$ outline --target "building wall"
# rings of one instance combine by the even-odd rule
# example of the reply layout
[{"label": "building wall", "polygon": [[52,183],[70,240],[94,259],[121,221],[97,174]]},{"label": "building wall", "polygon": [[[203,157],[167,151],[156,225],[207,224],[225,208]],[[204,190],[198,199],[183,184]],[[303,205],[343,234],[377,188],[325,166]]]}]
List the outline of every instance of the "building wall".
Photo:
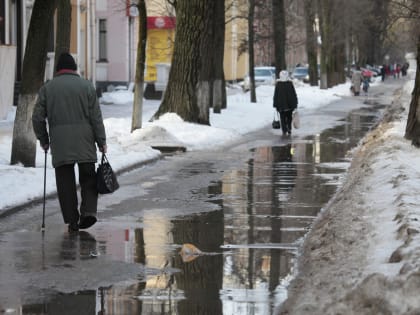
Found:
[{"label": "building wall", "polygon": [[7,45],[0,45],[0,69],[3,69],[0,73],[0,120],[6,119],[8,112],[12,109],[13,101],[13,89],[15,77],[16,46]]},{"label": "building wall", "polygon": [[[224,64],[225,79],[228,81],[242,80],[247,73],[249,69],[248,64],[248,54],[244,53],[241,54],[239,50],[240,45],[247,37],[247,22],[242,19],[230,19],[230,22],[226,24],[225,35]],[[230,8],[230,12],[226,12],[227,19],[230,16],[234,16],[238,14],[238,8],[233,6]]]},{"label": "building wall", "polygon": [[78,22],[78,12],[77,1],[71,1],[72,10],[71,17],[71,21],[72,21],[71,25],[70,44],[70,53],[75,54],[77,54],[78,38],[77,30]]},{"label": "building wall", "polygon": [[[134,81],[137,49],[138,18],[127,16],[126,1],[104,0],[71,0],[72,8],[72,19],[70,52],[76,57],[81,75],[89,79],[95,79],[91,72],[92,67],[90,56],[92,41],[98,56],[99,19],[107,19],[107,61],[96,62],[96,80],[104,82],[120,82],[125,83]],[[239,51],[241,43],[246,42],[247,36],[247,19],[229,19],[230,23],[226,23],[224,68],[226,80],[231,81],[242,80],[248,71],[248,55]],[[147,47],[146,68],[145,81],[156,81],[156,63],[169,64],[171,60],[175,28],[150,29]],[[22,8],[24,18],[22,22],[22,45],[18,46],[17,61],[18,69],[22,59],[31,9],[31,0],[0,0],[1,5],[0,9],[5,16],[8,11],[15,12],[17,2]],[[149,17],[170,17],[175,15],[174,9],[164,0],[146,0],[147,9]],[[303,46],[287,47],[287,62],[289,67],[293,67],[295,63],[306,62],[306,52]],[[263,45],[255,50],[264,54],[256,55],[256,65],[270,64],[272,44]],[[87,10],[89,3],[96,3],[96,31],[93,40],[89,39],[92,31]],[[235,6],[231,7],[226,13],[227,17],[247,14],[244,10],[247,6],[246,0]],[[15,44],[17,36],[15,30],[8,29],[2,36],[10,44]],[[8,21],[0,22],[0,25],[13,25],[14,18],[11,14]]]},{"label": "building wall", "polygon": [[[106,72],[105,80],[111,82],[130,82],[134,80],[137,49],[138,17],[132,17],[130,24],[123,1],[97,0],[97,6],[96,21],[103,18],[107,20],[108,54],[108,63],[98,63],[99,78]],[[240,51],[240,45],[247,41],[247,19],[231,19],[227,17],[246,14],[247,3],[243,2],[237,6],[232,6],[226,14],[227,20],[225,35],[225,48],[224,65],[225,77],[227,81],[233,81],[242,80],[249,70],[248,54]],[[170,27],[152,27],[148,25],[148,40],[146,50],[146,66],[145,81],[154,83],[157,79],[156,64],[170,64],[172,56],[173,42],[175,29]],[[296,63],[306,63],[307,61],[304,43],[304,34],[302,28],[293,28],[289,26],[287,33],[294,38],[288,38],[289,44],[286,48],[286,60],[289,70],[292,70]],[[256,50],[255,62],[256,66],[273,64],[274,49],[269,35],[266,39],[256,43],[255,52]],[[174,15],[174,9],[164,0],[146,0],[148,18],[160,17],[167,19]],[[268,17],[264,24],[271,25]],[[271,30],[267,29],[264,34]],[[296,29],[300,30],[299,34]]]},{"label": "building wall", "polygon": [[96,12],[96,36],[95,41],[97,58],[99,53],[98,48],[99,24],[98,22],[101,18],[106,20],[107,54],[107,60],[97,63],[97,81],[120,82],[130,82],[129,63],[129,36],[130,32],[129,27],[129,18],[126,14],[125,2],[119,1],[105,0],[107,1],[100,1]]},{"label": "building wall", "polygon": [[108,60],[109,64],[108,73],[108,79],[111,81],[130,81],[128,72],[129,56],[129,44],[128,40],[129,28],[129,19],[125,14],[121,14],[121,6],[116,5],[121,3],[111,0],[107,3],[109,4],[107,29],[108,41]]}]

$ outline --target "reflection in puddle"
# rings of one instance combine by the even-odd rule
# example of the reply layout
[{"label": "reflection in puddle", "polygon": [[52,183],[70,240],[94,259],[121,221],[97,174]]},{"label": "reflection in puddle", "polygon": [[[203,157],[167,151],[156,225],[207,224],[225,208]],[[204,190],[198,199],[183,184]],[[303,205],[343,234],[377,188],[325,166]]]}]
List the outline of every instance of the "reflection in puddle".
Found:
[{"label": "reflection in puddle", "polygon": [[[164,211],[145,213],[138,222],[125,229],[114,225],[114,230],[97,228],[96,240],[99,253],[128,262],[134,262],[146,266],[146,279],[129,284],[116,284],[111,287],[59,296],[37,307],[53,309],[58,298],[60,305],[85,305],[84,312],[71,312],[73,314],[273,314],[275,309],[287,296],[287,285],[293,271],[298,247],[320,210],[336,191],[349,164],[347,152],[354,147],[372,124],[375,117],[371,112],[360,111],[352,116],[343,125],[303,140],[298,140],[279,146],[254,148],[253,157],[247,163],[225,173],[219,181],[211,183],[206,191],[198,190],[193,192],[195,198],[215,203],[219,206],[220,210],[169,219]],[[182,245],[190,242],[203,253],[186,262],[179,253]],[[196,163],[189,169],[181,170],[183,176],[216,170],[213,163]],[[62,254],[71,259],[71,246],[66,246],[70,251]],[[34,314],[45,314],[31,306]],[[161,271],[149,274],[149,269]]]}]

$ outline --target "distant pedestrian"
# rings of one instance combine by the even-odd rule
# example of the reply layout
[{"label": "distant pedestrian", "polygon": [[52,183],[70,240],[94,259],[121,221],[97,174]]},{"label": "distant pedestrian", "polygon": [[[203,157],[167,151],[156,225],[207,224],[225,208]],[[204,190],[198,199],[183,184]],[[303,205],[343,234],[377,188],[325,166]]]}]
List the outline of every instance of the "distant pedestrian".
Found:
[{"label": "distant pedestrian", "polygon": [[399,78],[400,78],[401,66],[402,65],[398,64],[396,66],[396,77]]},{"label": "distant pedestrian", "polygon": [[[95,142],[100,151],[106,153],[107,149],[105,129],[95,89],[92,83],[80,77],[76,72],[77,66],[72,56],[68,53],[62,53],[59,58],[56,68],[56,76],[42,87],[39,92],[38,99],[33,112],[32,120],[35,133],[40,142],[42,148],[47,152],[51,145],[52,164],[55,169],[56,184],[60,206],[64,221],[67,225],[70,232],[89,227],[96,223],[98,193],[96,187],[96,179],[95,164],[97,160]],[[74,167],[77,162],[81,192],[80,213],[78,207],[77,190]],[[48,120],[48,131],[46,124]]]},{"label": "distant pedestrian", "polygon": [[355,70],[354,70],[351,78],[352,90],[355,96],[361,95],[360,94],[360,90],[362,82],[362,73],[359,66],[357,66]]},{"label": "distant pedestrian", "polygon": [[390,76],[391,74],[394,78],[395,80],[395,64],[391,64],[389,65],[390,71]]},{"label": "distant pedestrian", "polygon": [[274,95],[273,100],[273,107],[275,107],[280,114],[281,126],[283,135],[291,135],[292,129],[292,115],[293,111],[297,108],[298,102],[296,91],[293,84],[289,79],[288,70],[282,70],[279,74],[279,78],[276,83]]},{"label": "distant pedestrian", "polygon": [[406,76],[407,74],[407,72],[409,65],[406,61],[402,66],[401,70],[402,74],[402,76]]},{"label": "distant pedestrian", "polygon": [[386,75],[386,66],[387,65],[383,64],[380,70],[381,74],[381,78],[382,82],[384,82]]},{"label": "distant pedestrian", "polygon": [[362,88],[366,95],[368,92],[368,91],[370,84],[370,78],[365,76],[363,76],[362,84]]},{"label": "distant pedestrian", "polygon": [[385,72],[386,76],[390,76],[391,74],[391,67],[392,69],[391,65],[386,65],[385,68]]}]

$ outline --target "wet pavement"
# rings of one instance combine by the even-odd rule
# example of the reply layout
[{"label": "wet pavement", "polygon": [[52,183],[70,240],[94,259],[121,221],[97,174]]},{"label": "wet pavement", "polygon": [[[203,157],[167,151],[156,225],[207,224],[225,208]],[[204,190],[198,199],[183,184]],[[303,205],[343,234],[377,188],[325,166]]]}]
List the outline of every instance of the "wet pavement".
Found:
[{"label": "wet pavement", "polygon": [[39,205],[0,221],[0,248],[2,255],[0,266],[0,312],[7,314],[275,314],[275,309],[287,296],[286,286],[291,277],[299,246],[319,212],[340,186],[350,161],[348,153],[374,124],[383,107],[374,104],[353,111],[334,127],[304,138],[281,138],[265,130],[249,136],[242,144],[221,151],[193,152],[172,155],[156,163],[120,176],[121,188],[115,194],[100,197],[100,221],[87,232],[69,234],[63,226],[56,199],[47,201],[47,229],[45,234],[39,233],[39,222],[33,218],[39,216]]}]

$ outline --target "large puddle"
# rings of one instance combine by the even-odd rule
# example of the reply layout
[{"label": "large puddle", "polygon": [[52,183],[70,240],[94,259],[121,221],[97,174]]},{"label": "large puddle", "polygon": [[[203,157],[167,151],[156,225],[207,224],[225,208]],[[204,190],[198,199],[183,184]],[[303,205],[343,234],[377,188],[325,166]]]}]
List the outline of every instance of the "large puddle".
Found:
[{"label": "large puddle", "polygon": [[[361,109],[351,113],[343,124],[320,134],[297,140],[291,139],[280,146],[253,148],[253,158],[244,165],[225,173],[219,181],[212,183],[205,191],[197,190],[195,195],[217,205],[218,210],[168,219],[163,216],[146,214],[139,219],[140,223],[124,228],[114,224],[113,228],[100,230],[95,238],[79,239],[76,248],[69,244],[63,254],[70,260],[92,259],[98,255],[108,255],[117,259],[146,266],[143,276],[131,281],[84,291],[50,296],[43,301],[24,306],[16,313],[23,314],[247,314],[273,314],[275,309],[287,296],[286,286],[292,274],[297,252],[302,240],[319,212],[340,186],[349,163],[348,153],[372,126],[376,119],[377,111],[373,109]],[[194,173],[209,165],[195,165]],[[192,170],[183,170],[185,176]]]}]

